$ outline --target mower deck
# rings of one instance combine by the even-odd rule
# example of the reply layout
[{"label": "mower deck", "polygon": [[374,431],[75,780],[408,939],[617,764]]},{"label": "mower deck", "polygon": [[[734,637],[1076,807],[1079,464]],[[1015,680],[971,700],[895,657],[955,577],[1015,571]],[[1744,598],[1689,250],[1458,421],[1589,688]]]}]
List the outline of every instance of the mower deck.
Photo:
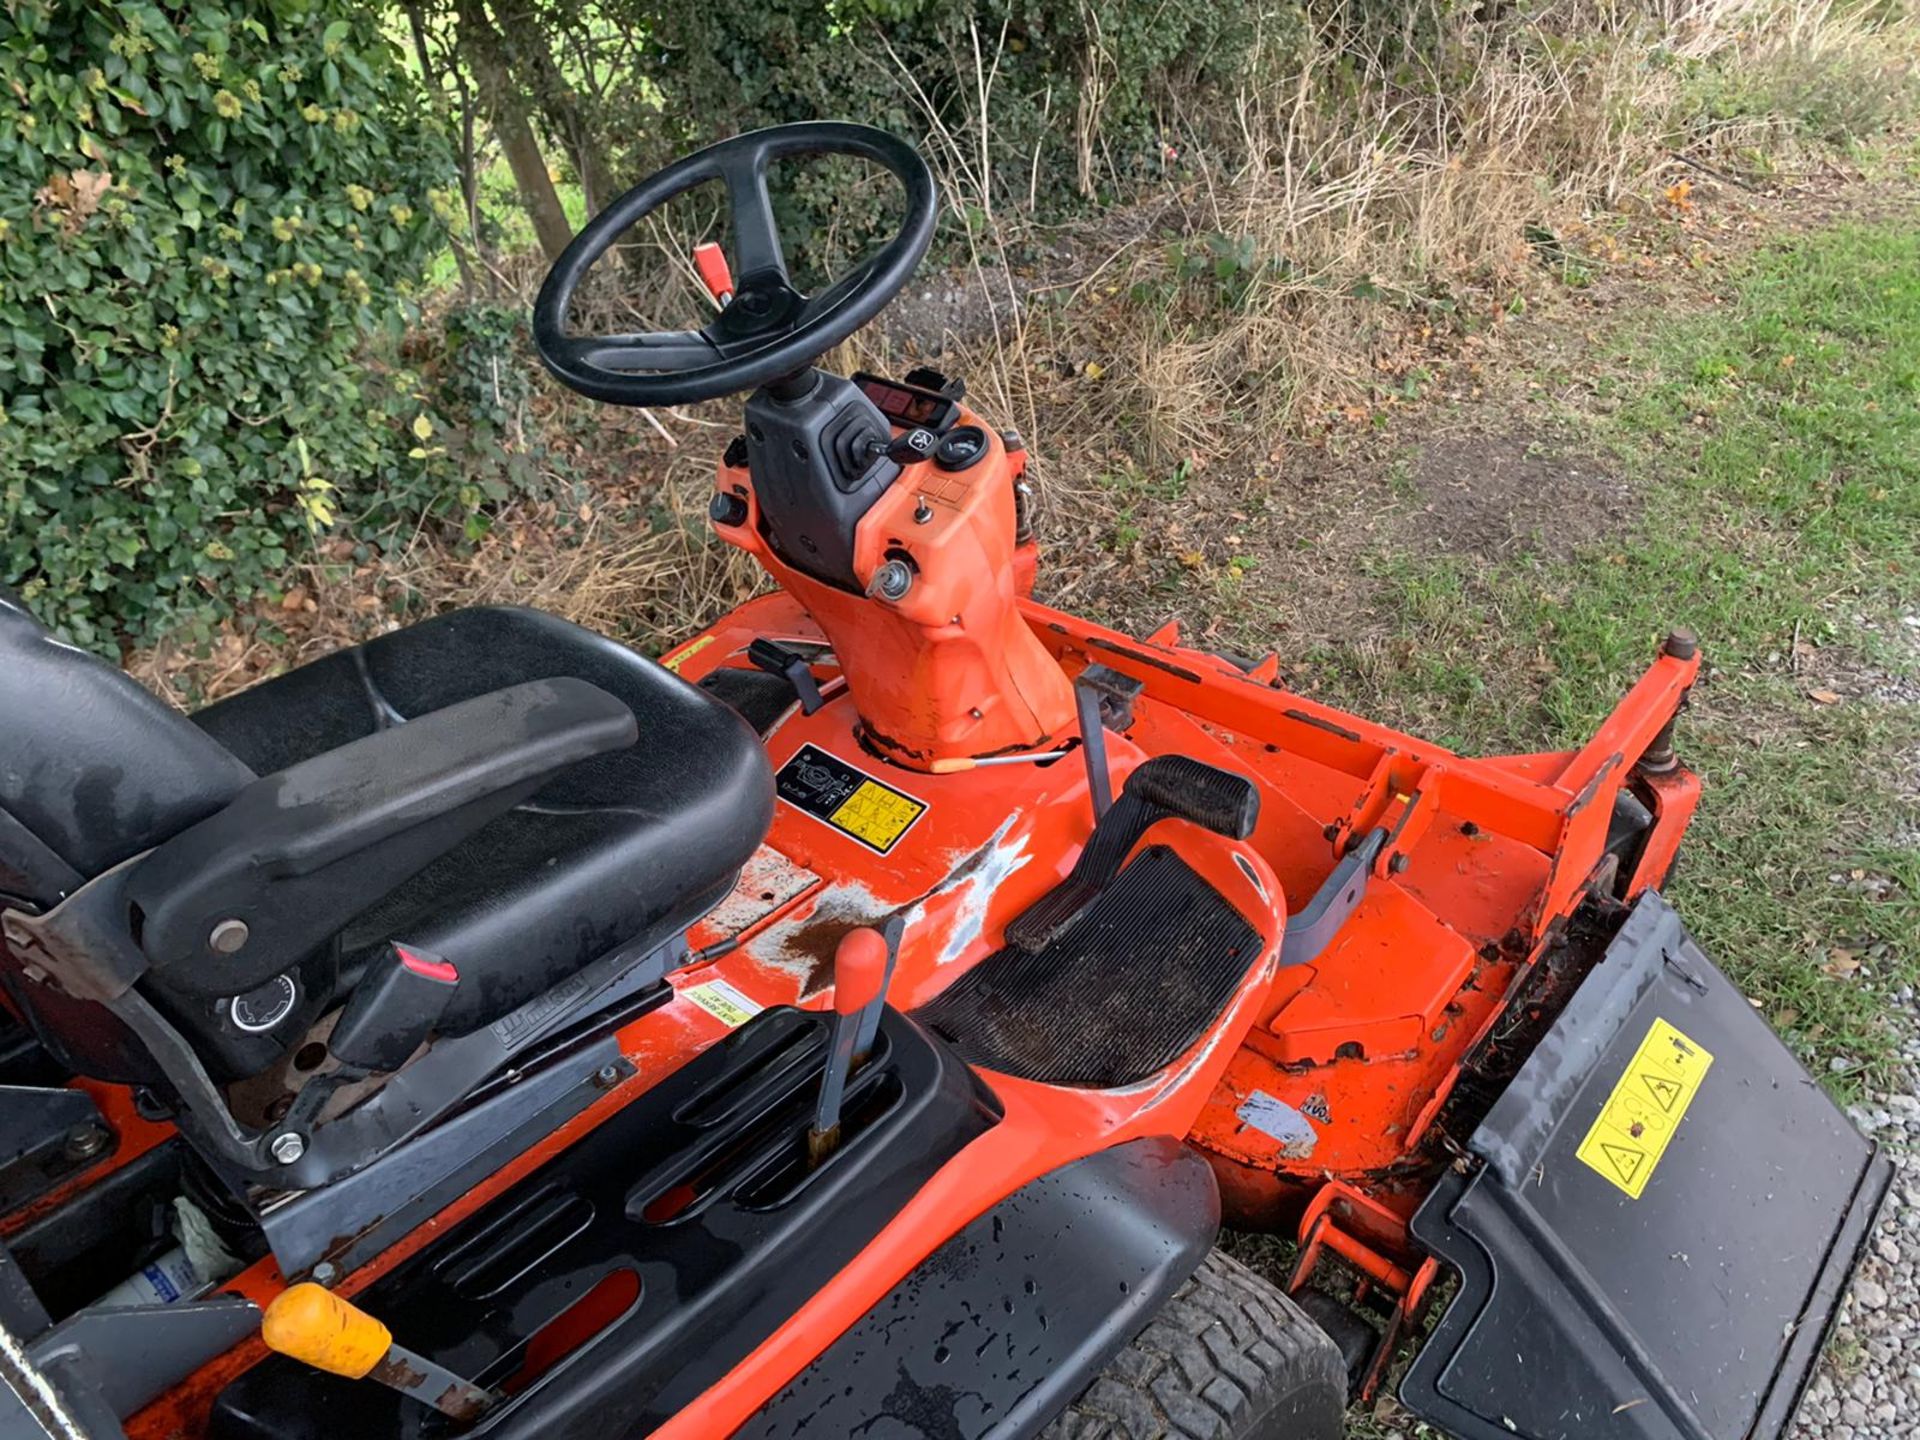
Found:
[{"label": "mower deck", "polygon": [[[1415,1157],[1461,1075],[1459,1060],[1502,1013],[1533,962],[1563,934],[1605,852],[1615,795],[1692,680],[1694,660],[1663,656],[1586,748],[1570,753],[1471,760],[1274,688],[1271,676],[1180,645],[1172,632],[1136,641],[1027,602],[1027,618],[1070,672],[1096,662],[1144,682],[1131,725],[1108,740],[1117,757],[1185,756],[1251,777],[1259,789],[1259,826],[1243,845],[1174,821],[1183,858],[1248,911],[1299,917],[1327,881],[1344,849],[1378,827],[1391,833],[1345,925],[1309,964],[1286,964],[1199,1120],[1199,1140],[1223,1160],[1230,1214],[1274,1224],[1276,1208],[1302,1200],[1285,1179],[1378,1181],[1433,1172]],[[712,968],[761,1004],[802,1001],[825,986],[830,939],[846,926],[904,914],[909,921],[893,1003],[939,1018],[951,978],[996,955],[1005,926],[1064,878],[1090,824],[1085,770],[1077,758],[935,775],[901,772],[863,746],[849,705],[829,703],[814,715],[789,712],[767,738],[777,770],[811,746],[905,795],[914,817],[883,851],[794,805],[781,805],[765,851],[715,921],[743,927],[743,949]],[[755,637],[818,650],[826,641],[791,600],[770,595],[667,657],[683,676],[720,689]],[[1625,899],[1657,883],[1697,796],[1697,780],[1679,767],[1644,781],[1656,811],[1617,881]],[[769,874],[805,889],[748,893]],[[1270,1133],[1288,1111],[1306,1118],[1307,1128]],[[826,695],[834,695],[830,657],[816,664]],[[1098,1015],[1078,1013],[1048,1018],[1098,1024]],[[720,928],[701,928],[696,944],[722,937]],[[706,972],[692,971],[675,984],[698,985]]]}]

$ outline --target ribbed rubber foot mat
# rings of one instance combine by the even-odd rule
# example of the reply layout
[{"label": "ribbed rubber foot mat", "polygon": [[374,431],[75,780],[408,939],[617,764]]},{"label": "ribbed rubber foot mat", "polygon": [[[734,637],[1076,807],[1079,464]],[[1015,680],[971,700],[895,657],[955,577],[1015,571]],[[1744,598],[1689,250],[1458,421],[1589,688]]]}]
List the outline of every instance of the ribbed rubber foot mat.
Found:
[{"label": "ribbed rubber foot mat", "polygon": [[1170,848],[1156,845],[1139,853],[1081,916],[1036,952],[1010,946],[992,954],[914,1014],[916,1019],[953,1043],[970,1063],[1026,1079],[1104,1089],[1139,1082],[1168,1065],[1194,1043],[1219,1014],[1260,952],[1260,933]]},{"label": "ribbed rubber foot mat", "polygon": [[1246,839],[1253,831],[1258,815],[1258,790],[1246,776],[1225,771],[1182,755],[1162,755],[1150,759],[1129,774],[1121,794],[1097,823],[1069,877],[1005,926],[1006,944],[1038,953],[1096,900],[1148,829],[1162,819],[1179,816],[1231,839]]}]

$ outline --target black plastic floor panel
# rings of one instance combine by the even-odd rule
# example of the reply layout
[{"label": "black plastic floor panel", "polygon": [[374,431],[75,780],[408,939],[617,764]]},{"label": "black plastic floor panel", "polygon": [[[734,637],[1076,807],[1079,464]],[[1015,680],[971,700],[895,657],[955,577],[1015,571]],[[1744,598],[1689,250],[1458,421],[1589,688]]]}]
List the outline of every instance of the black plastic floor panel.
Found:
[{"label": "black plastic floor panel", "polygon": [[1104,1088],[1136,1083],[1162,1069],[1193,1044],[1219,1014],[1262,949],[1259,933],[1212,886],[1166,846],[1143,850],[1076,921],[1036,952],[1009,946],[990,956],[916,1013],[916,1019],[950,1040],[969,1062],[1001,1073],[1049,1083]]}]

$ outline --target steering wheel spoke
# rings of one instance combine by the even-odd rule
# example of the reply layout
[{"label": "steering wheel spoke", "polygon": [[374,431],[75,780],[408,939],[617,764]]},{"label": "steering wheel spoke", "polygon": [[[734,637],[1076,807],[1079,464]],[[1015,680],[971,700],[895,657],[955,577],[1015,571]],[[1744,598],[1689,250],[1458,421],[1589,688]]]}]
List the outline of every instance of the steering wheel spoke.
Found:
[{"label": "steering wheel spoke", "polygon": [[764,150],[752,150],[720,160],[720,173],[728,193],[734,248],[734,273],[740,284],[751,284],[754,278],[770,271],[784,284],[788,282],[788,274],[766,175],[768,155]]},{"label": "steering wheel spoke", "polygon": [[689,371],[712,365],[724,359],[722,350],[701,331],[663,331],[587,337],[562,337],[558,344],[558,353],[573,364],[595,367],[621,374],[639,374]]},{"label": "steering wheel spoke", "polygon": [[802,325],[815,323],[828,317],[866,284],[870,276],[884,257],[884,251],[867,257],[815,295],[805,300],[798,313],[797,322]]}]

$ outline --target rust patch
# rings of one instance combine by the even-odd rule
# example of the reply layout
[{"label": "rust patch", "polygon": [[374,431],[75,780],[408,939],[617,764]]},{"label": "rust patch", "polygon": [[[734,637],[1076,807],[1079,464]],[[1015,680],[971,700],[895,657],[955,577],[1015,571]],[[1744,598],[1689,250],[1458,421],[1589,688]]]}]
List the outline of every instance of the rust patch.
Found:
[{"label": "rust patch", "polygon": [[787,955],[804,963],[806,971],[801,988],[801,999],[807,999],[825,991],[832,982],[834,955],[840,941],[850,929],[863,925],[876,927],[884,921],[890,912],[866,914],[835,912],[823,915],[816,912],[815,916],[784,937],[783,950]]},{"label": "rust patch", "polygon": [[1565,812],[1568,821],[1583,811],[1596,797],[1603,784],[1623,762],[1623,755],[1618,751],[1609,756],[1590,781],[1570,804]]},{"label": "rust patch", "polygon": [[472,1387],[452,1385],[432,1402],[437,1409],[456,1422],[469,1423],[478,1419],[488,1409],[488,1401],[484,1395],[475,1391]]},{"label": "rust patch", "polygon": [[732,891],[705,918],[705,924],[715,932],[715,939],[729,939],[740,935],[779,911],[821,882],[822,877],[769,846],[762,845],[746,862]]},{"label": "rust patch", "polygon": [[901,757],[916,759],[926,758],[926,752],[909,747],[871,726],[863,717],[855,732],[856,738],[863,747],[880,759],[896,762]]},{"label": "rust patch", "polygon": [[376,1366],[377,1378],[391,1387],[408,1390],[417,1389],[427,1381],[427,1373],[390,1350],[387,1356]]},{"label": "rust patch", "polygon": [[1087,642],[1089,646],[1158,670],[1193,684],[1203,683],[1200,675],[1189,669],[1147,652],[1096,637],[1089,637]]},{"label": "rust patch", "polygon": [[1363,743],[1363,737],[1360,733],[1322,717],[1294,708],[1288,708],[1282,712],[1285,717],[1333,734],[1345,740],[1356,743]]}]

